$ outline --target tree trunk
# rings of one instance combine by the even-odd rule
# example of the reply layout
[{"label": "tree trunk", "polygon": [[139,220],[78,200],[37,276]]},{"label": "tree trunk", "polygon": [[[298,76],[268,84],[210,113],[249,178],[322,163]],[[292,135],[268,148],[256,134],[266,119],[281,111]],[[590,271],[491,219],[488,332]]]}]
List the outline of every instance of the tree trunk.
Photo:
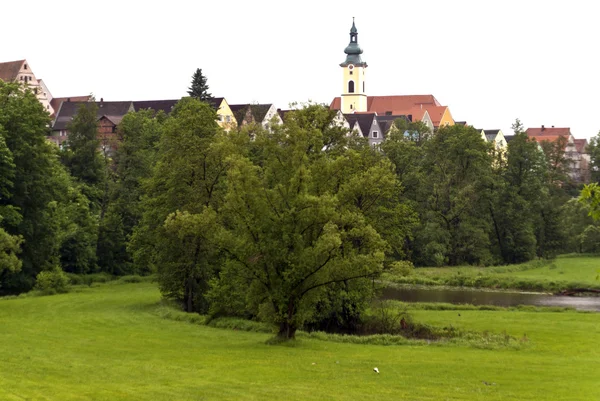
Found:
[{"label": "tree trunk", "polygon": [[279,328],[278,337],[282,339],[287,340],[295,339],[295,333],[298,329],[293,325],[286,321],[281,323]]},{"label": "tree trunk", "polygon": [[293,322],[295,316],[296,310],[294,299],[293,298],[288,301],[288,304],[286,314],[286,318],[280,325],[279,334],[278,332],[278,337],[286,340],[295,339],[295,334],[297,330],[296,324],[290,322]]}]

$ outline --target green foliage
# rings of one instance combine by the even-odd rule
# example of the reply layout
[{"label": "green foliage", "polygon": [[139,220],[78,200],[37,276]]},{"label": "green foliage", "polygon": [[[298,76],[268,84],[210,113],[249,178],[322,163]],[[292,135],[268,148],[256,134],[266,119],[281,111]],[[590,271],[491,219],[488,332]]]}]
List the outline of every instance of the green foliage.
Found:
[{"label": "green foliage", "polygon": [[[376,276],[380,271],[388,245],[374,228],[380,217],[376,209],[390,205],[397,185],[391,166],[383,159],[378,160],[371,152],[363,149],[361,144],[341,145],[339,141],[347,142],[348,138],[332,124],[334,114],[326,108],[318,105],[311,105],[288,115],[284,125],[267,132],[257,127],[253,135],[256,152],[250,157],[239,156],[231,158],[227,176],[227,192],[219,214],[222,220],[222,229],[213,233],[240,276],[261,290],[253,294],[263,317],[279,326],[279,336],[293,339],[296,329],[315,318],[316,306],[325,302],[343,289],[342,283]],[[372,177],[373,182],[367,182],[366,177]],[[368,164],[363,158],[374,161]]]},{"label": "green foliage", "polygon": [[589,206],[589,215],[595,220],[600,220],[600,186],[596,183],[592,183],[588,185],[585,185],[581,192],[579,199],[580,202]]},{"label": "green foliage", "polygon": [[4,229],[0,228],[0,275],[5,270],[13,272],[18,272],[21,268],[22,262],[19,260],[18,255],[20,253],[22,241],[22,237],[8,234]]},{"label": "green foliage", "polygon": [[128,240],[142,217],[143,212],[141,202],[144,195],[143,182],[151,177],[153,168],[156,163],[158,150],[158,144],[162,135],[164,122],[166,118],[162,112],[155,116],[149,109],[126,114],[119,125],[117,135],[120,141],[120,145],[116,150],[113,158],[114,180],[110,183],[108,204],[105,216],[100,225],[97,250],[98,256],[98,263],[100,270],[113,274],[126,274],[134,271],[132,257],[127,249]]},{"label": "green foliage", "polygon": [[35,289],[40,291],[46,295],[52,295],[58,293],[65,293],[69,291],[70,281],[69,277],[59,268],[61,267],[56,267],[51,270],[41,272],[37,275],[36,280],[36,284]]},{"label": "green foliage", "polygon": [[49,116],[32,92],[12,83],[0,82],[0,153],[1,158],[0,167],[2,175],[0,182],[0,214],[3,218],[1,224],[3,229],[12,236],[19,236],[23,239],[21,256],[22,268],[18,271],[8,272],[6,269],[0,277],[1,293],[15,293],[32,289],[37,272],[49,269],[59,263],[60,235],[60,223],[56,219],[56,211],[63,206],[64,194],[68,191],[61,176],[62,167],[58,162],[55,151],[45,138],[50,124]]},{"label": "green foliage", "polygon": [[[141,220],[134,229],[129,246],[136,272],[157,271],[161,290],[166,297],[180,301],[188,311],[208,311],[208,305],[205,300],[208,283],[214,274],[215,265],[213,248],[206,241],[211,219],[210,215],[220,204],[227,157],[234,145],[217,125],[215,112],[210,105],[191,98],[186,98],[179,102],[164,125],[157,156],[157,163],[150,178],[145,181],[143,188],[145,195],[140,206]],[[204,213],[203,217],[195,217]]]},{"label": "green foliage", "polygon": [[600,131],[597,135],[591,138],[587,147],[586,150],[590,157],[590,162],[589,167],[591,175],[591,182],[596,183],[600,182]]},{"label": "green foliage", "polygon": [[205,102],[210,102],[213,97],[208,91],[209,87],[207,83],[207,79],[202,73],[202,69],[197,68],[192,77],[191,85],[188,91],[189,96],[198,100]]},{"label": "green foliage", "polygon": [[106,173],[106,163],[99,151],[100,145],[100,141],[98,137],[97,116],[97,107],[95,103],[81,103],[76,114],[73,119],[67,126],[69,134],[65,149],[61,153],[61,158],[73,177],[82,185],[82,189],[84,193],[91,202],[95,210],[99,210],[102,202],[104,184],[107,178]]},{"label": "green foliage", "polygon": [[432,261],[439,264],[443,260],[451,265],[464,263],[481,264],[488,264],[493,260],[489,248],[490,221],[484,213],[486,201],[483,190],[488,186],[491,179],[492,160],[489,153],[490,147],[482,140],[479,132],[471,127],[456,125],[440,128],[431,139],[425,142],[423,146],[424,155],[418,197],[421,225],[415,234],[415,242],[413,249],[415,259],[420,265]]}]

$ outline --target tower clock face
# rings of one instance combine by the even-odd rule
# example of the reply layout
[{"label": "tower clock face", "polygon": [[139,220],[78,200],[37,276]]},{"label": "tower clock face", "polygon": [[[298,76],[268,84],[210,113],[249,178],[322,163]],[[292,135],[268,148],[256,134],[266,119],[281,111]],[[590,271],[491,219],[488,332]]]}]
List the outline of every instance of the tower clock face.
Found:
[{"label": "tower clock face", "polygon": [[354,65],[350,64],[349,63],[348,68],[349,70],[353,70],[354,69]]}]

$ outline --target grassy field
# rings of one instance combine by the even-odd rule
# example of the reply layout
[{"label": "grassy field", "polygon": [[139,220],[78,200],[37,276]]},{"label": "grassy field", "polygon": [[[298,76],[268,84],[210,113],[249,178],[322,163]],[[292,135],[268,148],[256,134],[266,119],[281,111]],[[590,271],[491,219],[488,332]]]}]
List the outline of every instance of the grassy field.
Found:
[{"label": "grassy field", "polygon": [[551,261],[535,261],[519,265],[488,267],[476,267],[470,266],[414,269],[413,273],[406,277],[395,277],[387,276],[386,280],[408,284],[441,285],[457,286],[531,290],[555,292],[570,288],[582,287],[600,289],[600,282],[597,278],[600,273],[600,256],[576,256],[566,255]]},{"label": "grassy field", "polygon": [[[587,400],[600,400],[600,371],[596,368],[600,357],[600,315],[569,312],[472,311],[413,311],[415,319],[431,324],[450,325],[471,330],[488,330],[520,337],[526,335],[528,344],[520,349],[485,350],[453,345],[419,345],[385,346],[345,344],[304,338],[291,345],[265,345],[268,334],[219,329],[160,318],[159,294],[154,283],[139,283],[101,286],[70,294],[0,300],[0,400],[269,400]],[[373,367],[378,367],[381,373],[373,373]]]}]

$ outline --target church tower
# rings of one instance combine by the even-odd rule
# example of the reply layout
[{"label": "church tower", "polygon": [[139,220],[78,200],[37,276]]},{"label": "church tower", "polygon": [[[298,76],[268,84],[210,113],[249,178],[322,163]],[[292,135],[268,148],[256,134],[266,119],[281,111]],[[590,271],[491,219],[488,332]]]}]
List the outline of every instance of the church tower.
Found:
[{"label": "church tower", "polygon": [[367,111],[367,96],[365,90],[365,71],[367,67],[367,63],[361,60],[361,55],[363,51],[358,44],[357,31],[353,17],[353,23],[350,32],[350,42],[344,51],[347,56],[345,61],[339,65],[343,68],[343,89],[341,99],[341,111],[346,114],[350,113]]}]

